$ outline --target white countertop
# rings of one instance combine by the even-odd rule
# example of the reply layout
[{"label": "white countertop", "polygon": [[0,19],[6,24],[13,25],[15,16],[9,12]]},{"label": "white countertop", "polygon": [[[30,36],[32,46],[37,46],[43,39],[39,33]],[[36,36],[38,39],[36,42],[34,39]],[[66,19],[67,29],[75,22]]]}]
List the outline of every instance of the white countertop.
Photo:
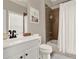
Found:
[{"label": "white countertop", "polygon": [[3,41],[3,48],[11,47],[11,46],[19,44],[25,42],[32,40],[39,39],[40,39],[42,38],[38,35],[31,35],[33,36],[22,37],[24,36],[17,38],[10,39],[4,40]]}]

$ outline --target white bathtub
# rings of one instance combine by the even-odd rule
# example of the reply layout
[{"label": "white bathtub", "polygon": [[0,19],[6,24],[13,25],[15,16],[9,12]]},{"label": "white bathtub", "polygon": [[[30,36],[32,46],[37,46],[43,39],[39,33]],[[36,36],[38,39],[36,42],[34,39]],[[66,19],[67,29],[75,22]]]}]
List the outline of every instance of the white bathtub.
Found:
[{"label": "white bathtub", "polygon": [[52,50],[56,52],[58,51],[58,40],[50,40],[52,41],[48,41],[47,44],[51,46],[52,46]]}]

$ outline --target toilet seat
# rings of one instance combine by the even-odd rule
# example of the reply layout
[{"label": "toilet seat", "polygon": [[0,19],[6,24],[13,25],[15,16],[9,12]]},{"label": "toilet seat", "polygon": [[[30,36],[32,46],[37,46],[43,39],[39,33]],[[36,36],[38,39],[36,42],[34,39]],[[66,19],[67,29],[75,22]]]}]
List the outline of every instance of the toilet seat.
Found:
[{"label": "toilet seat", "polygon": [[42,51],[44,53],[51,53],[52,51],[52,47],[46,44],[41,44],[40,47],[40,51]]}]

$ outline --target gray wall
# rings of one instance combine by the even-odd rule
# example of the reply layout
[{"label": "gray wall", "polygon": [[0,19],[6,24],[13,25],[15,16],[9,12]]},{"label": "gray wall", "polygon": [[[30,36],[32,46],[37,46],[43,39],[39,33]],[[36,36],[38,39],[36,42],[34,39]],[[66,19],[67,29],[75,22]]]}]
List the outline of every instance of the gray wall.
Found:
[{"label": "gray wall", "polygon": [[[25,4],[29,6],[28,7],[25,8],[25,7],[18,5],[12,2],[7,0],[3,0],[4,4],[3,2],[3,7],[4,9],[14,11],[20,13],[22,13],[27,10],[25,9],[27,8],[29,13],[29,10],[30,6],[39,10],[39,21],[40,19],[39,24],[35,24],[29,22],[31,21],[28,19],[28,32],[31,32],[33,34],[40,34],[42,37],[42,43],[46,42],[45,41],[45,9],[44,0],[28,0],[28,4]],[[29,16],[29,15],[28,14],[28,16]],[[7,19],[8,19],[8,18],[7,17]]]},{"label": "gray wall", "polygon": [[22,6],[15,3],[8,0],[3,0],[3,7],[4,9],[13,11],[19,13],[23,14],[23,12],[27,10],[27,8],[26,10],[27,6],[26,8]]},{"label": "gray wall", "polygon": [[35,34],[39,33],[42,37],[42,43],[45,43],[45,39],[46,41],[45,36],[46,36],[45,33],[45,7],[44,0],[29,0],[28,2],[29,4],[28,5],[39,10],[39,21],[40,19],[39,24],[35,24],[31,23],[30,22],[29,20],[29,26],[28,29],[29,27],[29,32],[33,33],[37,33]]}]

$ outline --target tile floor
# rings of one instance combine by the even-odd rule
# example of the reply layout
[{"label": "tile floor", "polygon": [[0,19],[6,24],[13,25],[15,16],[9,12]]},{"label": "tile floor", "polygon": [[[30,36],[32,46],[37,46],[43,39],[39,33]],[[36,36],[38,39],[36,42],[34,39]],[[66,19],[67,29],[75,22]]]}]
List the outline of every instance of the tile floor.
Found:
[{"label": "tile floor", "polygon": [[74,56],[70,56],[59,53],[53,53],[55,54],[51,54],[51,59],[76,59],[76,57]]}]

